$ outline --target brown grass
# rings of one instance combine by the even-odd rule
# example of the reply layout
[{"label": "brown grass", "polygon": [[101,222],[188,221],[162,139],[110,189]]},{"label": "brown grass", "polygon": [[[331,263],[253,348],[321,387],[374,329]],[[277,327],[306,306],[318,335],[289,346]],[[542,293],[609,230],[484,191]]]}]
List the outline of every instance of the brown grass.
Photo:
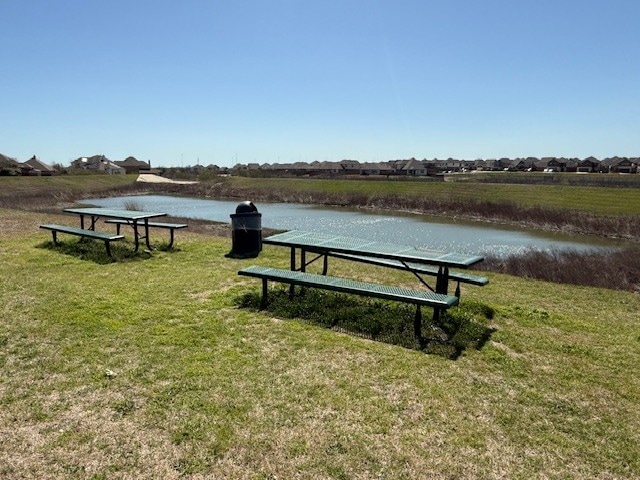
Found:
[{"label": "brown grass", "polygon": [[478,268],[482,270],[565,284],[581,285],[636,292],[640,292],[640,245],[617,250],[590,252],[566,251],[553,251],[549,252],[533,250],[523,254],[509,256],[505,258],[493,257],[488,257]]}]

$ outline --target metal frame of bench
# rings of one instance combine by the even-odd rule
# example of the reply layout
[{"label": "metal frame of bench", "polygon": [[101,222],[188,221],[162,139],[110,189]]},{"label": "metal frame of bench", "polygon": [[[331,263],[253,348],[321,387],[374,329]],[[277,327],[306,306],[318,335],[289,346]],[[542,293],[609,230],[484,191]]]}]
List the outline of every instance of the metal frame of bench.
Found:
[{"label": "metal frame of bench", "polygon": [[[439,272],[439,268],[426,265],[408,262],[404,263],[400,261],[369,257],[352,254],[339,253],[335,252],[328,255],[338,258],[374,265],[409,271],[415,275],[424,274],[434,276],[438,276]],[[448,279],[457,282],[455,293],[456,297],[460,298],[460,283],[465,283],[477,286],[483,286],[489,284],[489,279],[486,277],[478,276],[461,272],[448,271]],[[327,274],[328,266],[326,259],[323,268],[323,274]]]},{"label": "metal frame of bench", "polygon": [[[174,243],[174,230],[188,227],[189,226],[186,224],[170,223],[158,222],[154,222],[148,221],[148,227],[170,229],[170,240],[168,248],[172,248]],[[122,219],[107,219],[104,223],[112,224],[116,224],[116,230],[117,234],[120,234],[121,225],[128,225],[133,227],[132,223],[126,220]]]},{"label": "metal frame of bench", "polygon": [[[451,272],[447,266],[432,266],[410,262],[332,251],[319,251],[313,248],[300,248],[300,266],[296,266],[296,248],[292,247],[290,256],[291,270],[305,272],[307,267],[322,258],[322,275],[327,275],[328,269],[328,257],[333,257],[397,269],[412,273],[424,287],[435,293],[448,295],[449,291],[448,286],[450,280],[457,280],[455,296],[460,298],[460,283],[468,283],[481,286],[486,284],[490,281],[485,277],[481,277],[459,272]],[[436,277],[435,288],[430,285],[421,275],[431,275]],[[316,255],[311,260],[307,260],[307,252]],[[437,308],[434,312],[434,321],[438,318]],[[294,285],[289,288],[293,292]]]},{"label": "metal frame of bench", "polygon": [[421,306],[428,306],[434,308],[434,322],[438,321],[440,311],[456,305],[460,302],[458,297],[427,291],[419,291],[398,287],[364,282],[324,275],[258,266],[251,266],[238,271],[239,275],[262,279],[262,290],[261,309],[266,307],[268,291],[267,282],[272,281],[305,287],[318,288],[333,291],[415,304],[416,310],[414,321],[414,331],[417,338],[422,338],[421,327],[422,323]]},{"label": "metal frame of bench", "polygon": [[110,248],[110,242],[124,239],[123,235],[108,233],[110,232],[103,232],[62,225],[50,224],[40,225],[40,228],[52,231],[53,244],[58,245],[57,236],[57,232],[79,236],[83,238],[90,238],[104,241],[107,253],[112,260],[115,260]]}]

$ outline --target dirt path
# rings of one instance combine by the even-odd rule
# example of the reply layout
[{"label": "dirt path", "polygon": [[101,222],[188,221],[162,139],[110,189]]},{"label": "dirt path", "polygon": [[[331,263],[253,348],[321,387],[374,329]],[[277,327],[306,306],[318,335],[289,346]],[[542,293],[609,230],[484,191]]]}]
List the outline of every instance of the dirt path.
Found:
[{"label": "dirt path", "polygon": [[153,174],[140,174],[136,181],[146,183],[161,183],[184,184],[197,184],[197,181],[178,181],[166,178]]}]

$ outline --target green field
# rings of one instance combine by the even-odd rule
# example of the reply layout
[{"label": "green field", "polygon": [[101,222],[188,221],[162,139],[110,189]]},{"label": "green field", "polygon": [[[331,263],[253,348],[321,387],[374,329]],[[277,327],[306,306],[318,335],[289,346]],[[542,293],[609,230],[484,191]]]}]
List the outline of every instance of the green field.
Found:
[{"label": "green field", "polygon": [[[367,323],[371,311],[392,324],[411,319],[411,309],[322,293],[292,309],[255,310],[252,303],[260,291],[258,283],[235,273],[250,263],[287,267],[288,253],[268,246],[256,260],[226,259],[230,238],[189,231],[178,232],[176,251],[154,251],[152,255],[124,256],[116,263],[103,262],[103,246],[79,245],[74,238],[64,239],[64,247],[51,249],[49,234],[37,228],[40,223],[69,220],[49,213],[0,209],[0,368],[0,478],[110,479],[115,478],[310,478],[352,479],[479,478],[592,478],[640,478],[640,335],[638,294],[590,288],[563,286],[491,273],[489,286],[463,288],[461,309],[470,320],[492,331],[485,344],[468,345],[455,360],[434,352],[430,354],[358,332],[327,328],[313,319],[317,311],[340,320],[348,312]],[[414,287],[415,280],[403,274],[341,263],[333,272]],[[309,188],[328,188],[326,182],[309,182]],[[359,188],[382,188],[378,184],[358,183]],[[452,186],[436,185],[443,193]]]},{"label": "green field", "polygon": [[[426,198],[444,201],[472,200],[500,204],[512,204],[524,207],[537,207],[588,213],[600,215],[640,215],[640,187],[600,187],[560,184],[550,185],[468,182],[357,180],[344,179],[338,180],[318,179],[225,177],[207,181],[196,187],[185,187],[173,193],[201,194],[218,185],[225,186],[222,190],[225,194],[243,197],[247,194],[284,197],[288,194],[297,201],[306,200],[310,202],[328,195],[349,205],[351,196],[360,196],[388,201],[382,203],[391,208],[403,198]],[[120,188],[134,188],[139,190],[164,188],[159,186],[135,184],[136,175],[65,175],[54,177],[0,177],[0,202],[5,195],[13,198],[40,192],[45,193],[68,192],[78,195],[87,192],[94,194]]]},{"label": "green field", "polygon": [[42,192],[48,193],[54,191],[68,191],[76,193],[105,191],[123,186],[132,185],[138,176],[132,175],[109,175],[87,174],[85,175],[64,175],[47,177],[43,176],[23,177],[19,176],[11,177],[0,177],[0,198],[6,195],[16,196],[31,195],[35,193]]},{"label": "green field", "polygon": [[263,191],[299,193],[343,195],[347,196],[357,194],[368,197],[393,198],[410,197],[435,199],[444,201],[457,200],[472,200],[513,204],[524,207],[541,207],[561,210],[566,209],[603,215],[636,215],[640,213],[640,188],[598,187],[567,185],[533,185],[460,182],[360,180],[341,180],[277,178],[254,178],[234,177],[230,180],[234,187],[250,191]]}]

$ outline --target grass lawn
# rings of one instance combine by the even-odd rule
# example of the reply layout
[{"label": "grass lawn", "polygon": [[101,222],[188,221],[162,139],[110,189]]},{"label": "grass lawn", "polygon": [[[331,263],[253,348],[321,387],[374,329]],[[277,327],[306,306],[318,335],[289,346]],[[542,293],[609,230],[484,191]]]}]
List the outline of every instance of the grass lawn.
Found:
[{"label": "grass lawn", "polygon": [[468,175],[469,182],[409,181],[368,180],[332,179],[258,178],[232,177],[229,180],[233,186],[251,191],[267,191],[288,192],[299,195],[304,193],[340,195],[345,195],[345,200],[350,195],[396,199],[409,198],[426,198],[443,201],[458,200],[473,200],[504,204],[512,204],[523,207],[537,207],[555,209],[566,209],[602,215],[636,215],[640,209],[640,188],[600,187],[573,185],[556,185],[493,183],[476,183],[472,181],[474,176]]},{"label": "grass lawn", "polygon": [[[463,287],[460,317],[492,331],[486,343],[469,342],[456,359],[403,346],[378,335],[324,326],[331,315],[339,326],[346,311],[366,325],[369,315],[394,323],[411,320],[412,309],[378,302],[316,293],[300,301],[296,309],[255,309],[260,282],[235,274],[249,263],[288,266],[288,252],[268,246],[256,260],[226,259],[230,239],[187,231],[176,232],[176,249],[132,256],[126,253],[132,244],[113,245],[118,262],[103,262],[103,244],[78,246],[76,237],[60,237],[65,246],[51,249],[49,233],[38,229],[38,224],[67,220],[47,214],[0,209],[0,478],[166,478],[334,478],[338,479],[401,478],[640,478],[640,323],[640,295],[630,293],[558,285],[492,274],[487,287]],[[400,272],[357,266],[355,271],[343,261],[333,272],[415,287],[415,280]]]},{"label": "grass lawn", "polygon": [[9,191],[14,195],[24,192],[44,191],[48,192],[52,190],[61,190],[65,189],[76,192],[97,191],[111,189],[121,186],[133,184],[138,177],[135,175],[112,175],[90,174],[79,174],[77,175],[33,176],[26,176],[0,177],[0,184],[5,190]]}]

